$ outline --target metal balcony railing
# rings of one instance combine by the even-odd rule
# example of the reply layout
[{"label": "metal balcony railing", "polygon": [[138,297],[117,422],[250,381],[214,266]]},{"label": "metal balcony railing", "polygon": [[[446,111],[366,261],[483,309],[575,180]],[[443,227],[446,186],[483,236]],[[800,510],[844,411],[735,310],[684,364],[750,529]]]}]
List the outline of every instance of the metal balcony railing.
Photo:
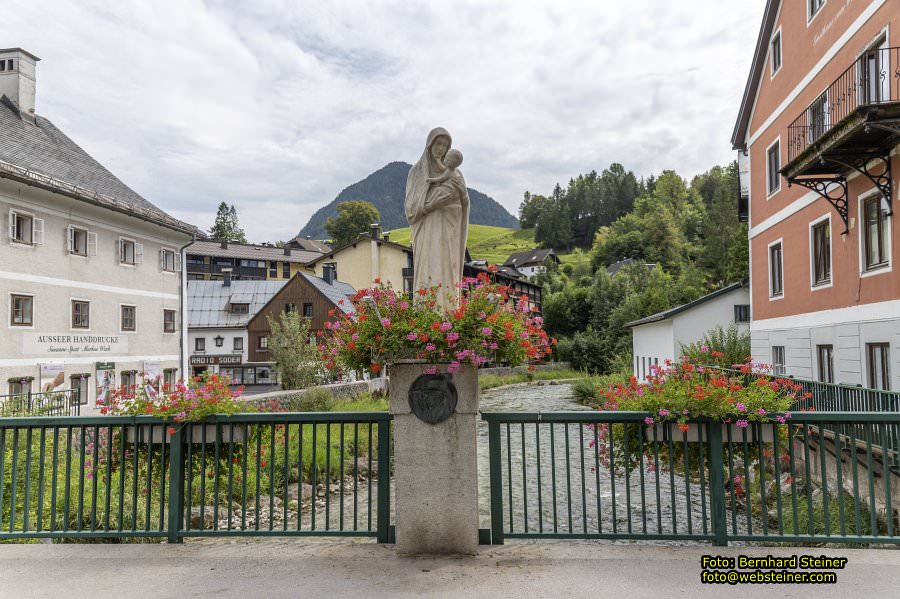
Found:
[{"label": "metal balcony railing", "polygon": [[864,53],[851,65],[789,125],[787,134],[788,162],[791,162],[857,110],[863,107],[900,102],[900,47],[874,49]]}]

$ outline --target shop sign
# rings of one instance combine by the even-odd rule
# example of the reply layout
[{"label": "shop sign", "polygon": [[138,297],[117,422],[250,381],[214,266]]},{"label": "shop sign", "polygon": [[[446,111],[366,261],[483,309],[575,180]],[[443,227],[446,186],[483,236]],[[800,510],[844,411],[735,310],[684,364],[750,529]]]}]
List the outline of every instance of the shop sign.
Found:
[{"label": "shop sign", "polygon": [[24,333],[23,338],[23,353],[27,355],[65,355],[88,354],[120,354],[128,352],[128,337],[121,335],[84,334],[72,333]]},{"label": "shop sign", "polygon": [[196,355],[190,357],[190,365],[194,366],[220,365],[225,366],[241,365],[241,354],[235,355]]}]

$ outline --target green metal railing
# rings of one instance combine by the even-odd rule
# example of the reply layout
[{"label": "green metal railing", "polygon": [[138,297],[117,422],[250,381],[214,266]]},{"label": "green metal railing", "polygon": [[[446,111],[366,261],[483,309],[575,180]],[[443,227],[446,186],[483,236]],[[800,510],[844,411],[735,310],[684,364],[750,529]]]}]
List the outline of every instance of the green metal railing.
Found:
[{"label": "green metal railing", "polygon": [[483,413],[489,434],[491,541],[500,544],[506,538],[564,538],[709,541],[722,546],[731,541],[757,541],[811,543],[900,543],[893,510],[897,502],[897,452],[888,441],[900,425],[900,413],[796,413],[786,424],[754,422],[746,429],[709,421],[692,421],[683,432],[676,423],[645,425],[646,412],[558,412],[554,413]]},{"label": "green metal railing", "polygon": [[63,390],[46,392],[32,392],[8,395],[0,395],[0,417],[27,416],[77,416],[80,412],[80,393],[78,389]]},{"label": "green metal railing", "polygon": [[57,417],[0,419],[0,538],[119,538],[162,537],[176,543],[189,536],[366,536],[389,542],[390,498],[390,413],[381,412],[359,413],[248,413],[215,417],[201,423],[171,424],[154,417]]}]

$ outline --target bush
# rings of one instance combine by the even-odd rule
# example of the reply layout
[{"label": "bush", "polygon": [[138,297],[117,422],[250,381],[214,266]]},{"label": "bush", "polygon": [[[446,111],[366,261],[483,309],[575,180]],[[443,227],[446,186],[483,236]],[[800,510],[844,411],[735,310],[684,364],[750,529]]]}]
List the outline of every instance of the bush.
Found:
[{"label": "bush", "polygon": [[741,332],[733,322],[726,328],[717,326],[706,333],[701,341],[682,347],[682,353],[693,360],[703,363],[710,363],[709,359],[711,353],[721,354],[717,363],[729,366],[745,363],[751,354],[750,335],[749,330]]},{"label": "bush", "polygon": [[284,410],[291,412],[324,412],[331,411],[335,405],[336,401],[332,393],[326,389],[318,388],[310,388],[303,393],[291,396],[289,400],[284,404]]}]

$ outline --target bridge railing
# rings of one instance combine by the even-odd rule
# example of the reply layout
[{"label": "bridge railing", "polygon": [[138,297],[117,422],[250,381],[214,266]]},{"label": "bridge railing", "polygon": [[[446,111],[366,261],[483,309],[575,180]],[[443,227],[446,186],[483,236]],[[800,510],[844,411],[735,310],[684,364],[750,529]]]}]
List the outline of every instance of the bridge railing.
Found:
[{"label": "bridge railing", "polygon": [[709,541],[722,546],[733,540],[811,543],[900,543],[895,517],[900,498],[896,448],[888,441],[900,427],[900,414],[872,412],[800,412],[785,422],[752,423],[746,428],[708,420],[692,421],[682,427],[675,423],[646,424],[647,412],[557,412],[553,413],[485,413],[489,436],[491,540],[501,544],[505,538],[671,539]]},{"label": "bridge railing", "polygon": [[369,536],[388,542],[390,511],[390,414],[385,412],[353,413],[281,413],[217,416],[203,422],[177,424],[153,417],[76,417],[0,418],[0,538],[125,538],[160,537],[176,543],[188,536]]},{"label": "bridge railing", "polygon": [[80,414],[80,393],[78,389],[61,390],[44,392],[30,392],[6,395],[0,395],[0,417],[29,416],[76,416]]}]

